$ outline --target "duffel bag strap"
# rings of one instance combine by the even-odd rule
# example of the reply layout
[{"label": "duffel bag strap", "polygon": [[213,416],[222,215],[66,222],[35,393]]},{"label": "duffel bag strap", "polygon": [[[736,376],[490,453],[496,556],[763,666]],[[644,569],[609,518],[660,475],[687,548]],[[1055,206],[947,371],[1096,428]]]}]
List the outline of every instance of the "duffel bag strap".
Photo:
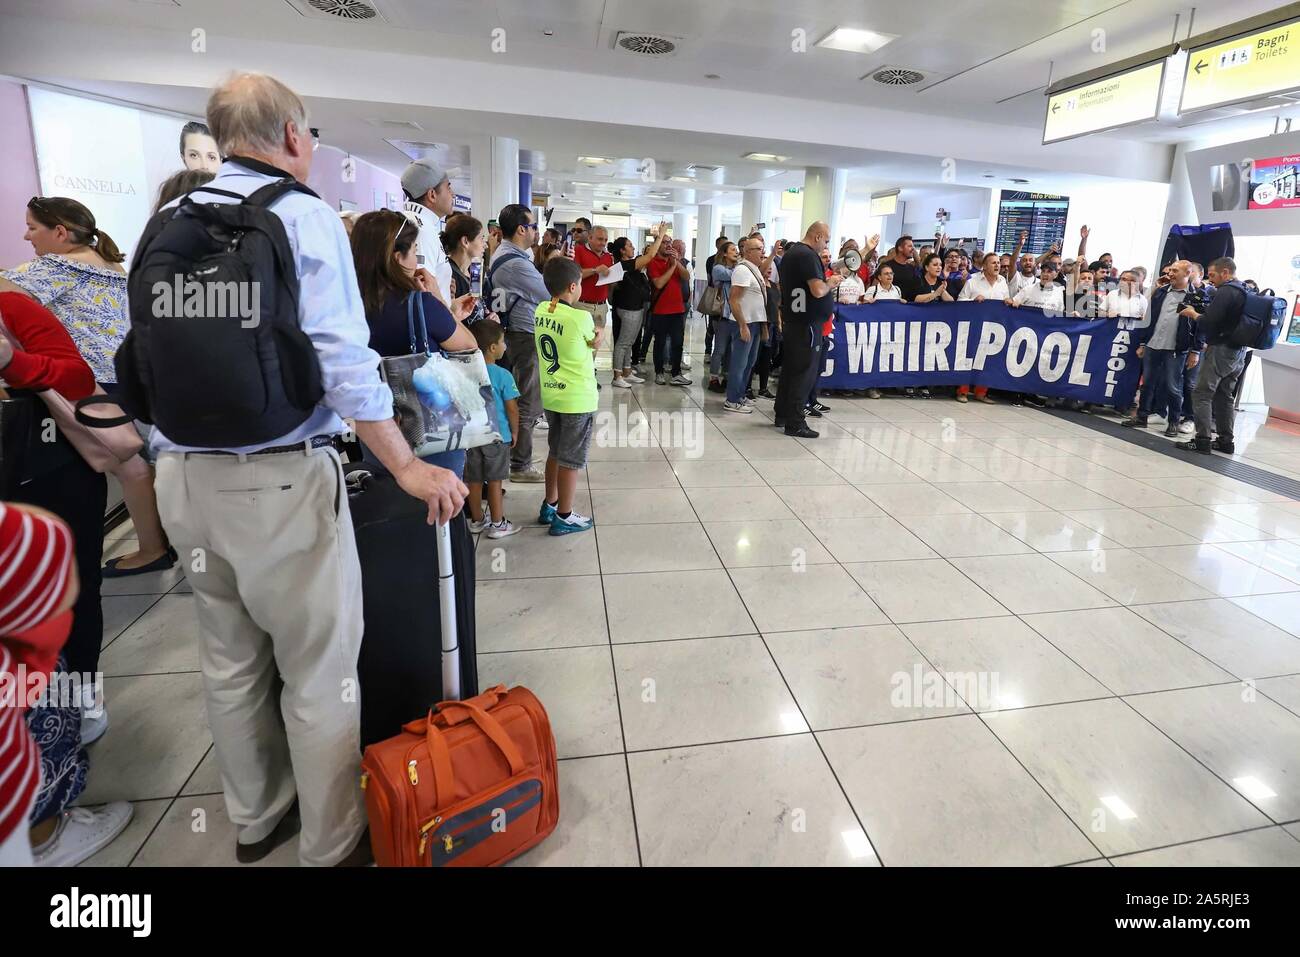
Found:
[{"label": "duffel bag strap", "polygon": [[[497,685],[482,692],[473,698],[464,700],[482,710],[487,711],[494,707],[507,693],[505,685]],[[433,709],[435,717],[440,719],[450,727],[470,719],[468,712],[455,715],[444,714],[442,710],[444,706],[464,703],[456,698],[435,704]]]},{"label": "duffel bag strap", "polygon": [[[512,775],[522,772],[526,766],[521,752],[497,719],[471,701],[450,701],[441,703],[438,707],[438,715],[446,715],[447,709],[461,709],[496,746],[509,765]],[[430,741],[430,750],[432,756],[434,746],[431,740],[436,730],[435,715],[431,713],[428,722],[428,730],[426,736]],[[448,724],[456,724],[465,719],[457,720],[448,716]],[[440,746],[445,750],[446,745],[441,739],[441,732],[437,732]],[[448,758],[448,770],[451,765]]]}]

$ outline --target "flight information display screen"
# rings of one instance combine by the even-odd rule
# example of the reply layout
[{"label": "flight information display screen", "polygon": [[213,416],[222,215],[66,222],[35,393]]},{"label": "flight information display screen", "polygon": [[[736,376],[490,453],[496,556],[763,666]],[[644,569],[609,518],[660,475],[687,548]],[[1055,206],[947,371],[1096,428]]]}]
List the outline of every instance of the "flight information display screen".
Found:
[{"label": "flight information display screen", "polygon": [[1013,252],[1022,231],[1027,231],[1029,236],[1022,251],[1038,255],[1043,253],[1054,243],[1063,244],[1069,205],[1069,197],[1023,191],[1001,190],[994,249],[999,252]]}]

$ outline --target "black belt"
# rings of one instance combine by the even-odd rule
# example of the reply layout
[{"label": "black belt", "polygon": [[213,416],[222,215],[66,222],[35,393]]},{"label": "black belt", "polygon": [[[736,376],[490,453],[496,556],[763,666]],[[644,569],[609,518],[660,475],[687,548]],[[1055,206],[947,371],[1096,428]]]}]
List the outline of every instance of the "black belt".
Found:
[{"label": "black belt", "polygon": [[579,302],[586,304],[597,305],[603,305],[607,304],[607,301],[601,301],[581,300],[580,298]]},{"label": "black belt", "polygon": [[293,444],[269,447],[246,453],[240,453],[223,450],[206,450],[191,452],[190,454],[231,456],[245,455],[249,456],[306,452],[333,445],[335,437],[327,435],[318,435]]}]

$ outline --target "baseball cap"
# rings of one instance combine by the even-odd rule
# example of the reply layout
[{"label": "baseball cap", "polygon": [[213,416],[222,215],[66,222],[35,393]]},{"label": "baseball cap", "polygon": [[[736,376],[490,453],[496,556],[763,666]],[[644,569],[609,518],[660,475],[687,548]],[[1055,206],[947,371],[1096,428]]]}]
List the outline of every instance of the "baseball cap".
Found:
[{"label": "baseball cap", "polygon": [[423,196],[428,190],[436,188],[445,180],[449,179],[449,172],[432,159],[420,159],[409,164],[401,176],[401,185],[406,194],[415,198]]}]

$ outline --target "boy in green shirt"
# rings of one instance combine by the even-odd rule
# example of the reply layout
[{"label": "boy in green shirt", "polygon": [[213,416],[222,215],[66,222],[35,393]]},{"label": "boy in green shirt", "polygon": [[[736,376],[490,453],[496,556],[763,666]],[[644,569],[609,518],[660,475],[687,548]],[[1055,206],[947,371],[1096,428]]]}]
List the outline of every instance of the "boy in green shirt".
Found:
[{"label": "boy in green shirt", "polygon": [[585,469],[597,403],[597,386],[593,358],[601,339],[591,314],[573,306],[580,296],[581,269],[573,260],[558,255],[545,264],[542,278],[552,298],[536,307],[534,335],[539,359],[540,390],[548,426],[549,453],[545,468],[546,492],[539,514],[538,523],[550,525],[550,535],[561,535],[590,530],[593,520],[572,510],[579,472]]}]

